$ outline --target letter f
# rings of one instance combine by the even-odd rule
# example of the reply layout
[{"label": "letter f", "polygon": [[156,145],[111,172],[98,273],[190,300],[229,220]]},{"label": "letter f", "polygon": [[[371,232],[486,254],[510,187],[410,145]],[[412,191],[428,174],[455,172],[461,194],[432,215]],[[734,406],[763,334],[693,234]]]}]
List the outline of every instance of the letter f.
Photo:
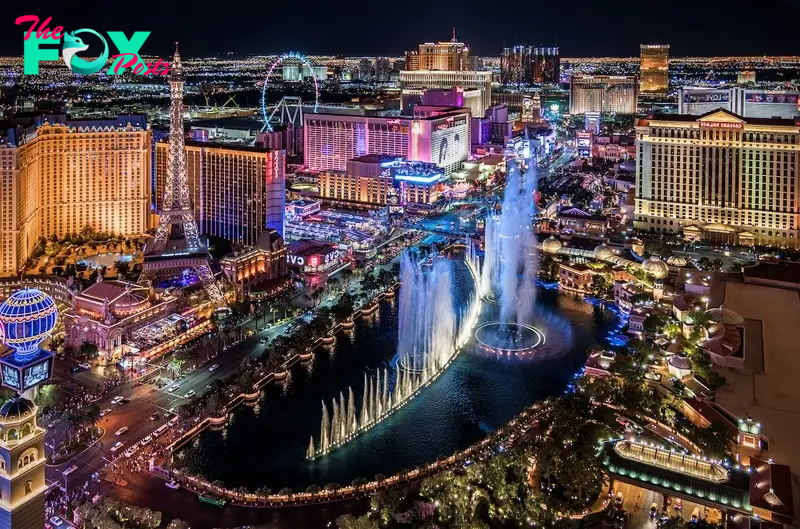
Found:
[{"label": "letter f", "polygon": [[24,42],[23,54],[24,58],[24,66],[23,73],[27,75],[39,74],[39,61],[59,61],[59,48],[41,48],[41,44],[57,44],[61,42],[61,38],[55,39],[54,38],[44,39],[32,34]]}]

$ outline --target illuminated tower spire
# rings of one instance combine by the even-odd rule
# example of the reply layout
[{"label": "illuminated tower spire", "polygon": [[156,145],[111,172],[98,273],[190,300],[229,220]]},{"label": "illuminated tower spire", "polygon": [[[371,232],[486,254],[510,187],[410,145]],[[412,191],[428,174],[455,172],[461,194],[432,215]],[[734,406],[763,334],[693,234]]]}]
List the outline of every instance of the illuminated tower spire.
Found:
[{"label": "illuminated tower spire", "polygon": [[[169,154],[163,199],[161,203],[159,224],[155,236],[146,246],[144,269],[140,282],[150,281],[155,277],[161,275],[177,275],[188,267],[193,268],[202,282],[209,297],[216,306],[223,306],[225,301],[210,269],[208,251],[200,237],[189,194],[186,161],[183,116],[183,100],[185,79],[177,41],[169,76],[170,92],[170,115]],[[174,259],[166,259],[164,253],[168,253]]]}]

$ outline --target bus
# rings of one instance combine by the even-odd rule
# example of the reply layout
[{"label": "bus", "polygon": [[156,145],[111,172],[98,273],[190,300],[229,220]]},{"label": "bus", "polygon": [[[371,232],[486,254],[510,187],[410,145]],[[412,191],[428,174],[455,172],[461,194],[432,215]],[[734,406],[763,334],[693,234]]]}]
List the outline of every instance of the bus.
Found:
[{"label": "bus", "polygon": [[227,500],[211,496],[203,495],[198,496],[200,502],[205,503],[219,507],[223,507],[227,504]]}]

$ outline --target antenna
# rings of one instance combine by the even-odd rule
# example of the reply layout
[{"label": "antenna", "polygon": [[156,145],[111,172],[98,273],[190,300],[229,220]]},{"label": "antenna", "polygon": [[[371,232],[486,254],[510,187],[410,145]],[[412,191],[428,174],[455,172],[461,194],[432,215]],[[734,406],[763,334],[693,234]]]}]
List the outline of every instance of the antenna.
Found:
[{"label": "antenna", "polygon": [[456,29],[454,26],[452,29],[452,40],[453,42],[457,42],[456,37]]}]

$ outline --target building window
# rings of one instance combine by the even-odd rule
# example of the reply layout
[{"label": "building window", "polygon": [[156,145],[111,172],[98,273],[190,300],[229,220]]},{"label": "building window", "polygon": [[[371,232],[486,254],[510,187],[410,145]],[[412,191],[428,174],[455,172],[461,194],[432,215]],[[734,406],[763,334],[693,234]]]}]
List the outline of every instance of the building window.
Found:
[{"label": "building window", "polygon": [[31,494],[32,492],[32,480],[31,482],[30,480],[25,483],[25,487],[24,489],[25,491],[25,495]]}]

